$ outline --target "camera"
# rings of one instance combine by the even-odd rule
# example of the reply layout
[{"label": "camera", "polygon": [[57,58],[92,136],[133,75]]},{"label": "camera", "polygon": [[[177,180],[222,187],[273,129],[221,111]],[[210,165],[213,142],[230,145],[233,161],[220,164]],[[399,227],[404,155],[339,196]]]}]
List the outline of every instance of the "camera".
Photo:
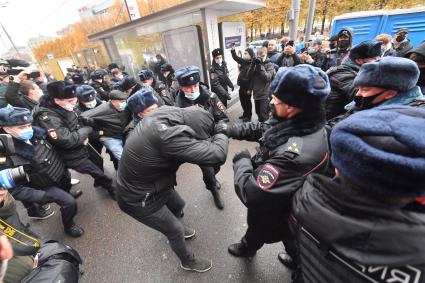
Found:
[{"label": "camera", "polygon": [[[0,171],[0,186],[4,189],[8,189],[6,190],[13,189],[17,185],[25,183],[29,181],[28,175],[26,173],[23,167],[24,166],[20,166],[15,168],[8,168]],[[12,156],[15,154],[15,150],[12,138],[9,134],[0,134],[0,162],[5,162],[7,158]]]},{"label": "camera", "polygon": [[1,66],[5,68],[5,72],[0,72],[0,76],[3,75],[9,75],[13,76],[17,75],[24,70],[22,69],[16,69],[19,67],[29,67],[30,65],[29,63],[23,60],[15,59],[7,59],[9,60],[0,59],[0,66]]}]

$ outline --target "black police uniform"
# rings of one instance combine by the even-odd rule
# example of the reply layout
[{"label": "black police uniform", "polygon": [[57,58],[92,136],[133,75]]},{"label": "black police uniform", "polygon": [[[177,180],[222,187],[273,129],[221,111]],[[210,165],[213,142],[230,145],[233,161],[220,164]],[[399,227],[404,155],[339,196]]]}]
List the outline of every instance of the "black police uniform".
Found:
[{"label": "black police uniform", "polygon": [[[189,107],[195,105],[200,106],[211,113],[214,117],[215,122],[222,121],[227,121],[229,120],[226,113],[226,108],[218,97],[210,92],[206,86],[201,83],[199,88],[200,94],[196,100],[192,101],[186,98],[184,92],[181,90],[177,91],[176,96],[176,106],[182,108]],[[211,190],[219,188],[220,185],[215,176],[218,172],[220,168],[218,167],[215,168],[207,166],[200,166],[203,174],[203,179],[207,189]]]},{"label": "black police uniform", "polygon": [[230,100],[230,95],[228,92],[228,88],[234,89],[233,84],[228,76],[230,71],[228,71],[226,62],[223,61],[221,65],[220,65],[213,61],[210,70],[209,70],[211,82],[211,90],[216,93],[220,100],[221,100],[225,107],[227,107],[227,100]]},{"label": "black police uniform", "polygon": [[12,195],[18,200],[22,201],[23,203],[34,202],[41,204],[52,202],[56,202],[61,207],[62,221],[65,229],[74,224],[73,219],[77,211],[77,205],[75,199],[69,192],[71,187],[70,180],[70,174],[59,155],[46,140],[45,131],[37,127],[33,127],[34,134],[30,144],[18,139],[13,138],[16,154],[10,157],[8,162],[0,166],[2,169],[6,168],[22,166],[29,177],[29,184],[11,190]]},{"label": "black police uniform", "polygon": [[109,177],[105,175],[103,171],[89,159],[89,152],[87,146],[83,144],[92,131],[92,127],[80,127],[77,113],[73,111],[68,111],[50,101],[49,101],[45,107],[41,107],[36,119],[36,123],[47,131],[48,140],[54,145],[56,149],[63,159],[67,167],[71,168],[81,173],[85,173],[89,174],[95,179],[94,186],[101,186],[112,193],[112,181]]},{"label": "black police uniform", "polygon": [[234,178],[236,194],[248,209],[248,229],[242,241],[252,254],[266,243],[273,243],[283,240],[289,253],[294,253],[287,222],[292,196],[302,184],[307,175],[313,172],[322,172],[326,171],[329,156],[326,133],[323,127],[324,123],[323,115],[311,116],[304,113],[291,119],[281,120],[271,119],[264,123],[251,123],[235,124],[228,129],[229,137],[253,141],[259,141],[260,145],[256,155],[252,158],[248,156],[234,160]]}]

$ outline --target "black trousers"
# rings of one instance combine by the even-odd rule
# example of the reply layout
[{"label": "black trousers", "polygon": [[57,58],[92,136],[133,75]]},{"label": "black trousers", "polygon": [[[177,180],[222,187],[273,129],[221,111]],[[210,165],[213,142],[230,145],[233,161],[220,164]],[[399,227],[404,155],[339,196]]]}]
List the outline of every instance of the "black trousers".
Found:
[{"label": "black trousers", "polygon": [[75,198],[70,194],[62,189],[58,188],[59,187],[51,186],[53,187],[44,188],[43,191],[44,191],[50,195],[55,199],[54,202],[58,204],[60,207],[62,219],[62,221],[65,229],[66,228],[73,224],[73,219],[77,212],[77,204]]},{"label": "black trousers", "polygon": [[221,167],[202,166],[200,166],[203,176],[203,180],[206,186],[206,189],[209,190],[215,189],[218,185],[218,182],[215,175],[219,172],[220,168]]},{"label": "black trousers", "polygon": [[85,158],[78,163],[67,164],[68,167],[80,173],[87,174],[88,174],[94,178],[95,182],[99,184],[100,185],[104,185],[108,183],[111,183],[112,181],[109,177],[104,174],[104,172],[89,159]]},{"label": "black trousers", "polygon": [[255,102],[255,107],[256,113],[258,117],[259,122],[263,122],[269,119],[269,99],[267,98],[265,99],[256,99]]},{"label": "black trousers", "polygon": [[239,89],[239,97],[242,109],[243,109],[243,117],[250,118],[251,118],[252,114],[252,108],[251,93],[248,93],[249,90],[247,88],[241,87]]}]

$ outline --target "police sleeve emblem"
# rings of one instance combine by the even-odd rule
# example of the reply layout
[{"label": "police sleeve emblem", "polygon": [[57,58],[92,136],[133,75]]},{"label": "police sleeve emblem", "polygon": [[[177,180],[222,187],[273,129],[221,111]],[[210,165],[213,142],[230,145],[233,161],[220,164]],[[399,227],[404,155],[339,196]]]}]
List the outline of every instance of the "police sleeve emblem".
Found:
[{"label": "police sleeve emblem", "polygon": [[49,136],[54,140],[57,140],[58,138],[57,131],[56,133],[55,129],[49,129],[48,132]]},{"label": "police sleeve emblem", "polygon": [[256,181],[259,187],[264,190],[268,190],[270,188],[275,184],[278,179],[279,175],[279,170],[277,169],[272,165],[267,163],[267,164],[262,167],[257,177]]},{"label": "police sleeve emblem", "polygon": [[218,99],[217,104],[216,104],[218,109],[222,112],[225,112],[225,107],[223,103]]}]

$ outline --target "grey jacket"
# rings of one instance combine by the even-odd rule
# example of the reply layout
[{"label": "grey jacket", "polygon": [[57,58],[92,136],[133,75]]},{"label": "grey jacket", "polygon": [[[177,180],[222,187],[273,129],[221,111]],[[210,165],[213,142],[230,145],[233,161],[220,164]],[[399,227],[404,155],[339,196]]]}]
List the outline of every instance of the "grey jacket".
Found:
[{"label": "grey jacket", "polygon": [[254,100],[267,99],[270,97],[271,93],[269,89],[275,74],[275,70],[272,62],[268,58],[263,62],[259,62],[257,58],[253,60],[253,61],[248,72],[248,77],[250,77],[252,82],[252,87]]}]

